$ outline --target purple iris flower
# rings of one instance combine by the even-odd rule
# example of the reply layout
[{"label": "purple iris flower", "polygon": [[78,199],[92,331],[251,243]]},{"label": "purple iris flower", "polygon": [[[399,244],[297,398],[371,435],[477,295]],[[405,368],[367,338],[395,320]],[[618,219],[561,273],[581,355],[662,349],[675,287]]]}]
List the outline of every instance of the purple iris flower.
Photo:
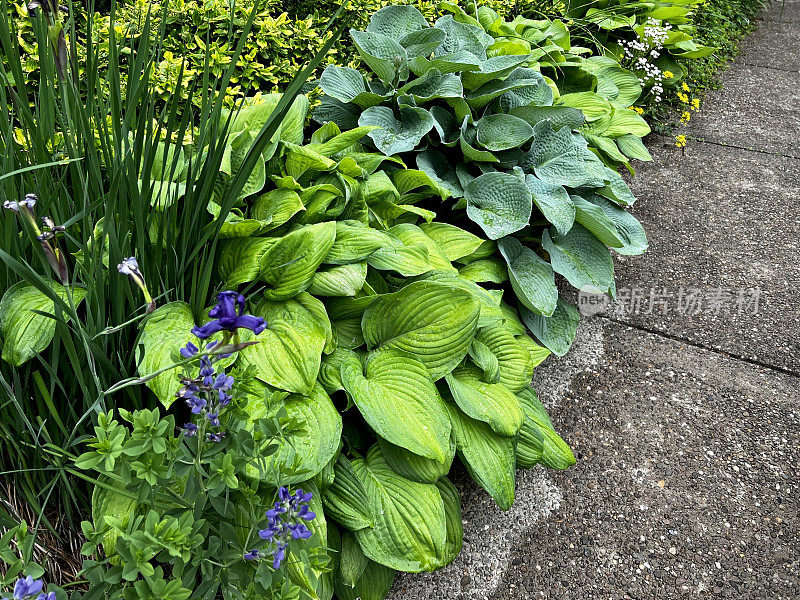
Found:
[{"label": "purple iris flower", "polygon": [[223,291],[218,294],[218,304],[209,311],[209,315],[213,320],[203,326],[193,328],[192,333],[201,339],[205,339],[222,330],[233,331],[239,328],[246,328],[258,335],[267,327],[263,318],[244,314],[245,297],[233,291]]}]

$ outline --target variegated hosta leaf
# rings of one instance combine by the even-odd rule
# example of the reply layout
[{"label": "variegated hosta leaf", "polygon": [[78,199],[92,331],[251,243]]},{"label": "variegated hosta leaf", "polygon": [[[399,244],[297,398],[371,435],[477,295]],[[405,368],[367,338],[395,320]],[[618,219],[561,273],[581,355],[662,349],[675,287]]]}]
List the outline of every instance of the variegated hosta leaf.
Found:
[{"label": "variegated hosta leaf", "polygon": [[530,249],[525,247],[515,238],[510,235],[498,241],[498,247],[506,262],[510,281],[518,300],[536,314],[551,315],[555,309],[558,296],[553,269],[549,263],[545,261]]},{"label": "variegated hosta leaf", "polygon": [[[249,477],[275,484],[291,485],[310,479],[325,467],[338,451],[341,443],[342,419],[328,396],[320,385],[315,385],[308,395],[292,394],[286,397],[284,402],[287,418],[283,431],[284,437],[277,452],[268,456],[259,456],[246,465],[245,471]],[[251,422],[261,418],[275,417],[279,402],[271,405],[264,396],[250,398],[244,409]]]},{"label": "variegated hosta leaf", "polygon": [[467,215],[482,228],[490,239],[495,240],[520,230],[528,224],[532,209],[532,196],[525,183],[515,176],[508,173],[494,172],[481,175],[466,186],[465,193],[467,204]]},{"label": "variegated hosta leaf", "polygon": [[408,572],[431,571],[442,566],[448,557],[446,517],[445,506],[438,488],[434,485],[413,482],[398,475],[388,464],[376,443],[368,453],[366,459],[353,460],[353,469],[363,484],[375,516],[375,525],[357,530],[355,534],[364,553],[374,561],[391,568]]},{"label": "variegated hosta leaf", "polygon": [[488,383],[483,380],[483,372],[473,365],[468,364],[457,367],[445,377],[454,399],[459,408],[466,414],[474,419],[488,423],[492,430],[501,435],[511,437],[517,433],[522,425],[523,419],[523,414],[518,401],[512,392],[501,383]]},{"label": "variegated hosta leaf", "polygon": [[411,355],[392,349],[384,349],[368,355],[365,368],[355,353],[340,366],[342,385],[369,425],[383,438],[416,454],[442,462],[447,460],[450,435],[450,428],[443,402],[424,365]]},{"label": "variegated hosta leaf", "polygon": [[515,494],[515,477],[516,465],[513,438],[501,436],[493,431],[486,423],[472,419],[453,404],[447,403],[449,410],[459,456],[471,475],[495,500],[502,510],[508,510],[513,503]]},{"label": "variegated hosta leaf", "polygon": [[522,468],[530,468],[539,448],[540,456],[535,460],[548,467],[558,469],[565,469],[576,463],[573,453],[569,447],[555,431],[545,409],[542,405],[532,387],[527,387],[518,393],[518,397],[525,414],[525,422],[519,437],[517,449],[517,457],[523,456]]},{"label": "variegated hosta leaf", "polygon": [[442,283],[419,281],[408,285],[397,292],[378,297],[364,312],[362,324],[364,335],[368,348],[393,348],[412,355],[426,366],[433,380],[439,379],[458,365],[467,353],[478,324],[480,309],[480,301],[468,292]]},{"label": "variegated hosta leaf", "polygon": [[326,316],[324,320],[296,299],[279,302],[273,302],[263,298],[253,310],[253,314],[264,318],[268,326],[257,338],[258,343],[240,351],[239,360],[243,366],[253,365],[256,369],[257,377],[271,386],[291,392],[309,394],[314,386],[319,372],[322,352],[326,344]]}]

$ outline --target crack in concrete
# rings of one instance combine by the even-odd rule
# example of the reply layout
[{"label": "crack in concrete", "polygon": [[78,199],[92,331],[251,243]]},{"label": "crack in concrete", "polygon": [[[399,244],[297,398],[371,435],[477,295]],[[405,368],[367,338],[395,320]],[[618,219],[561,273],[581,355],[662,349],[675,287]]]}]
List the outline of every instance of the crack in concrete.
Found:
[{"label": "crack in concrete", "polygon": [[707,351],[734,360],[788,375],[793,377],[800,378],[800,372],[795,371],[780,366],[767,363],[741,355],[730,352],[698,342],[658,329],[644,326],[607,316],[603,315],[597,315],[602,319],[661,337],[667,339],[684,343],[698,349]]},{"label": "crack in concrete", "polygon": [[759,64],[744,62],[740,63],[746,66],[760,68],[772,70],[792,74],[796,74],[800,73],[800,71],[787,69],[783,68]]},{"label": "crack in concrete", "polygon": [[746,147],[735,144],[698,137],[691,134],[686,134],[686,138],[702,143],[723,147],[731,148],[746,151],[773,156],[787,158],[796,160],[800,160],[800,156],[764,150],[758,148]]}]

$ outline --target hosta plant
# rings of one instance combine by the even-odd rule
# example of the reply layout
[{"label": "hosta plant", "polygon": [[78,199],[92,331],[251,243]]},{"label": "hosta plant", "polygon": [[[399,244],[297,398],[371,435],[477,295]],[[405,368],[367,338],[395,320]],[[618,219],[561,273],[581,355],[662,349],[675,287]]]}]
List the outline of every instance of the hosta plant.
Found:
[{"label": "hosta plant", "polygon": [[[509,44],[510,30],[492,14],[478,12],[478,20],[453,7],[453,13],[439,18],[433,28],[412,6],[391,6],[375,13],[366,31],[350,31],[370,74],[343,67],[328,66],[319,82],[324,94],[313,116],[318,122],[333,122],[341,129],[377,127],[367,134],[375,148],[416,168],[418,184],[405,204],[414,204],[418,213],[447,211],[448,222],[492,240],[479,255],[459,255],[459,274],[478,282],[502,282],[508,279],[524,322],[545,347],[560,355],[565,353],[574,338],[578,317],[576,309],[560,298],[554,274],[562,275],[573,286],[615,295],[614,271],[609,247],[621,254],[640,254],[648,246],[641,224],[623,209],[636,199],[605,153],[591,149],[587,140],[606,139],[639,149],[642,121],[634,111],[615,106],[599,93],[574,99],[584,110],[560,102],[535,60],[538,53]],[[595,88],[601,79],[581,64],[572,74],[577,86],[586,85]],[[565,78],[559,91],[570,97],[572,80]],[[387,175],[394,180],[409,177],[398,171]],[[498,31],[499,39],[486,31]]]}]

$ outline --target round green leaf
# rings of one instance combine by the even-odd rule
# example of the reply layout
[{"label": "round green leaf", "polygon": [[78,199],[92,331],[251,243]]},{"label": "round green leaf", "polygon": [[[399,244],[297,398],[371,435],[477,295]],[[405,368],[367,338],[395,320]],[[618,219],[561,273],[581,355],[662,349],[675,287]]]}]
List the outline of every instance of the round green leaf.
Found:
[{"label": "round green leaf", "polygon": [[477,141],[486,148],[493,151],[501,151],[520,147],[533,136],[533,128],[525,121],[517,117],[505,114],[496,114],[483,117],[477,124]]},{"label": "round green leaf", "polygon": [[429,112],[421,108],[401,105],[399,109],[400,119],[398,120],[391,108],[383,106],[370,107],[364,111],[358,121],[360,126],[376,126],[380,128],[370,132],[369,136],[379,150],[388,155],[397,154],[414,150],[423,138],[433,126],[433,118]]},{"label": "round green leaf", "polygon": [[482,228],[490,239],[495,240],[520,230],[528,224],[532,209],[532,196],[525,183],[510,173],[493,172],[484,174],[471,181],[465,188],[465,197],[467,204],[467,215]]}]

